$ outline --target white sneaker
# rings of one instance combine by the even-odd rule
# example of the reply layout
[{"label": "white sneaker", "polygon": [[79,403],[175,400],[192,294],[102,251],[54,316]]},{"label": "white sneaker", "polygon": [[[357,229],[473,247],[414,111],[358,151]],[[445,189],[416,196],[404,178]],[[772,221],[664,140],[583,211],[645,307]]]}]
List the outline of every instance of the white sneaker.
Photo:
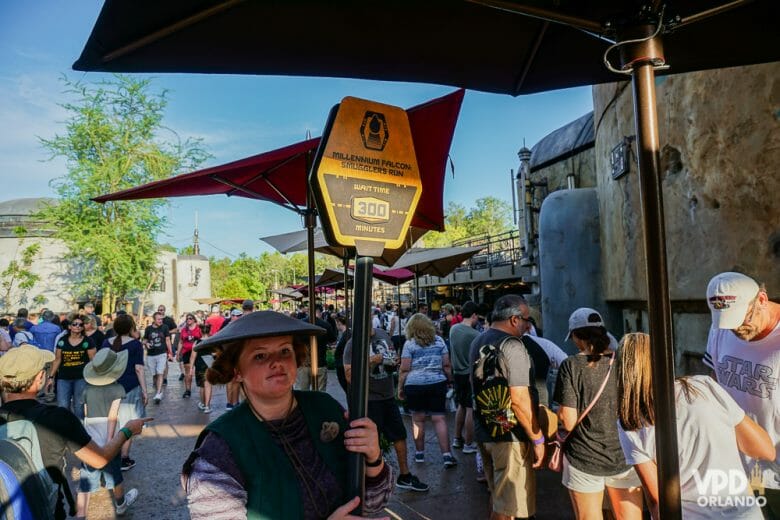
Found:
[{"label": "white sneaker", "polygon": [[123,504],[116,504],[116,515],[123,515],[132,504],[137,500],[138,494],[138,489],[133,488],[125,492]]},{"label": "white sneaker", "polygon": [[203,411],[206,407],[204,403],[200,402],[198,402],[197,406],[199,410]]},{"label": "white sneaker", "polygon": [[212,411],[211,407],[207,406],[204,406],[202,410],[203,413],[206,414],[210,414]]},{"label": "white sneaker", "polygon": [[155,404],[159,405],[162,399],[162,393],[156,393],[153,399],[154,404]]},{"label": "white sneaker", "polygon": [[466,454],[470,454],[477,453],[478,449],[476,444],[477,443],[473,442],[472,443],[464,444],[462,449],[462,453]]}]

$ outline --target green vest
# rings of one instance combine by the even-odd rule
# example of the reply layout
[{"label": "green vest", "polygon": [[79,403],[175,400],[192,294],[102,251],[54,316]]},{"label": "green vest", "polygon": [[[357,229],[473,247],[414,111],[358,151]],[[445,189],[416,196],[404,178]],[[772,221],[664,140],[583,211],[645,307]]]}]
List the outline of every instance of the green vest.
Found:
[{"label": "green vest", "polygon": [[[263,422],[257,419],[246,402],[209,424],[205,429],[214,432],[227,442],[244,479],[248,495],[247,518],[260,520],[303,519],[302,502],[296,473],[286,454],[273,440]],[[342,485],[342,489],[346,492],[347,486],[346,451],[344,447],[344,432],[347,427],[343,410],[336,400],[324,393],[295,391],[294,394],[304,418],[317,452]],[[323,442],[320,436],[322,424],[327,421],[339,423],[338,436],[329,442]],[[346,494],[339,503],[347,503]]]}]

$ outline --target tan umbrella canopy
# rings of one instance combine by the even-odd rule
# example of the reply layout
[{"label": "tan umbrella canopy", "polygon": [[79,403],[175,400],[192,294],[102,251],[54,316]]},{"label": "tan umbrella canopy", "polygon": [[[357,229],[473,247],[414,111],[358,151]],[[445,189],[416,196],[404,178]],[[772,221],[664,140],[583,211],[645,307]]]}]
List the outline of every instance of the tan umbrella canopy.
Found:
[{"label": "tan umbrella canopy", "polygon": [[282,288],[276,289],[271,291],[272,293],[277,294],[285,298],[296,300],[300,300],[305,295],[296,289],[288,287],[284,287],[286,288]]},{"label": "tan umbrella canopy", "polygon": [[226,303],[241,303],[246,300],[243,298],[227,298],[211,297],[206,298],[198,298],[194,299],[197,303],[205,305],[221,304]]},{"label": "tan umbrella canopy", "polygon": [[472,247],[419,248],[412,248],[406,251],[403,256],[392,265],[392,269],[405,268],[417,273],[442,277],[446,277],[459,266],[483,249],[480,245]]},{"label": "tan umbrella canopy", "polygon": [[[287,233],[262,237],[260,239],[278,251],[283,254],[307,250],[307,230],[300,230]],[[391,266],[401,258],[406,251],[426,233],[426,229],[415,227],[410,227],[403,247],[395,250],[384,250],[382,256],[375,258],[375,263],[386,266]],[[349,249],[328,244],[321,229],[316,227],[314,235],[314,251],[344,259],[349,258]]]}]

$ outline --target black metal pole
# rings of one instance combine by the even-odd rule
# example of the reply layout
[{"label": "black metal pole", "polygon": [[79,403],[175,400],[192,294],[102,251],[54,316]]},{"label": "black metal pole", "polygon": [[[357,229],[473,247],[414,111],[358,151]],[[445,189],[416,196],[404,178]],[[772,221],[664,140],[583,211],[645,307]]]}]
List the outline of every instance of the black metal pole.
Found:
[{"label": "black metal pole", "polygon": [[[352,366],[349,401],[349,416],[351,420],[367,416],[368,379],[369,369],[369,351],[371,327],[371,316],[370,312],[371,292],[373,277],[373,257],[357,257],[355,270],[353,292],[354,296],[352,348],[351,367]],[[364,475],[365,471],[363,455],[350,452],[348,456],[348,497],[360,496],[362,502],[354,512],[358,515],[362,514],[362,505],[365,492],[365,486]]]},{"label": "black metal pole", "polygon": [[344,295],[345,314],[348,324],[350,321],[351,312],[350,309],[351,309],[349,293],[349,253],[345,253],[343,260],[344,284]]},{"label": "black metal pole", "polygon": [[[316,210],[314,208],[314,198],[310,186],[307,186],[306,210],[304,216],[307,233],[307,255],[309,302],[309,320],[311,324],[315,324],[315,279],[314,234],[317,218]],[[318,367],[319,363],[318,356],[317,336],[310,336],[311,390],[318,390],[317,380]],[[306,170],[309,171],[311,167],[312,153],[310,152],[306,154],[307,160]]]},{"label": "black metal pole", "polygon": [[649,331],[651,337],[656,446],[659,490],[659,510],[661,519],[681,519],[680,485],[674,390],[674,363],[672,317],[669,290],[662,189],[660,177],[660,156],[654,68],[648,60],[633,66],[632,80],[638,153],[640,201],[643,216],[644,242],[646,262]]}]

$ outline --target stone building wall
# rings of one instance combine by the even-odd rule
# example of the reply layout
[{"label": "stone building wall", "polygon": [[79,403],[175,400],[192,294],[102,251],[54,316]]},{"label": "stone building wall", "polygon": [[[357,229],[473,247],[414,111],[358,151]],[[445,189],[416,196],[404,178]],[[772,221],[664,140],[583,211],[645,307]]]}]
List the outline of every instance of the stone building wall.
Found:
[{"label": "stone building wall", "polygon": [[568,158],[531,172],[531,178],[535,183],[547,178],[548,188],[549,192],[567,188],[567,176],[572,173],[575,175],[575,188],[591,188],[596,186],[596,167],[595,156],[592,148],[589,148]]},{"label": "stone building wall", "polygon": [[[776,170],[780,162],[780,63],[768,64],[668,76],[656,80],[662,162],[662,179],[671,297],[673,301],[697,301],[703,304],[704,291],[711,276],[726,269],[742,271],[766,283],[771,298],[780,296],[780,176]],[[636,162],[632,157],[630,173],[615,181],[610,176],[610,151],[623,137],[635,135],[631,86],[627,83],[595,86],[593,90],[596,127],[595,157],[604,250],[604,293],[607,300],[620,301],[644,300],[646,296],[643,249]]]}]

